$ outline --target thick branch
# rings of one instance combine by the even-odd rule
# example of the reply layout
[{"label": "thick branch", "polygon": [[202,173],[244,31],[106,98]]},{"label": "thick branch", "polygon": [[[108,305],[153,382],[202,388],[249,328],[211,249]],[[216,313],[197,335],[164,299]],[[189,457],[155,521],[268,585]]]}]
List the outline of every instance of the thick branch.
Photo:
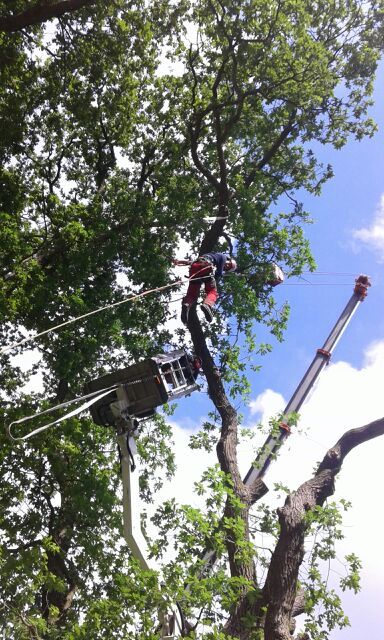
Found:
[{"label": "thick branch", "polygon": [[0,16],[0,31],[10,33],[22,30],[24,28],[45,22],[53,18],[57,18],[63,15],[88,6],[96,4],[97,0],[64,0],[53,3],[49,1],[33,6],[18,14],[9,16]]},{"label": "thick branch", "polygon": [[291,613],[291,617],[294,618],[298,616],[303,614],[305,611],[306,597],[306,593],[304,589],[300,589],[298,593],[296,595],[292,611]]},{"label": "thick branch", "polygon": [[209,229],[205,234],[200,246],[199,251],[199,255],[213,251],[218,240],[223,234],[223,230],[225,226],[226,222],[226,215],[224,220],[219,219],[215,221]]},{"label": "thick branch", "polygon": [[[195,352],[201,359],[203,368],[208,384],[209,395],[216,407],[221,417],[222,422],[220,438],[217,444],[217,454],[221,470],[231,478],[233,491],[242,506],[234,505],[230,494],[228,497],[225,508],[224,519],[239,519],[243,522],[244,530],[244,542],[249,541],[249,510],[257,496],[254,486],[252,493],[243,482],[239,470],[237,458],[237,446],[238,428],[237,413],[228,400],[219,372],[210,353],[195,309],[191,308],[188,326],[191,334]],[[239,558],[236,537],[232,531],[227,529],[226,542],[231,575],[244,578],[254,585],[256,580],[253,558],[247,557]],[[244,616],[248,605],[247,595],[249,589],[245,586],[243,595],[239,599],[231,618],[238,621]],[[260,479],[258,497],[264,495],[266,488],[262,480]]]},{"label": "thick branch", "polygon": [[352,449],[361,444],[384,434],[384,418],[381,418],[364,426],[347,431],[334,446],[327,453],[323,460],[320,464],[317,473],[321,473],[325,469],[340,468],[345,458]]},{"label": "thick branch", "polygon": [[[220,66],[212,86],[212,92],[213,100],[207,107],[196,112],[195,107],[198,82],[194,66],[197,53],[193,57],[191,49],[189,56],[189,64],[193,76],[192,91],[192,107],[194,114],[188,125],[191,155],[195,167],[213,188],[217,195],[218,205],[218,218],[205,235],[200,247],[199,254],[205,253],[213,250],[224,228],[228,214],[228,204],[230,197],[227,179],[227,168],[224,150],[224,135],[221,120],[221,110],[224,106],[218,102],[218,88],[223,78],[225,68],[229,58],[229,53],[233,50],[231,45]],[[217,159],[220,179],[202,162],[198,149],[204,118],[211,112],[213,112],[216,142]]]},{"label": "thick branch", "polygon": [[267,612],[265,626],[265,640],[291,640],[290,624],[294,609],[297,596],[297,584],[299,569],[304,556],[304,542],[308,526],[305,521],[305,513],[318,505],[322,505],[327,497],[331,496],[334,492],[334,480],[341,467],[346,456],[353,448],[371,439],[384,434],[384,417],[360,428],[349,430],[327,453],[317,470],[313,478],[302,484],[299,489],[288,497],[283,508],[279,510],[279,519],[281,530],[280,536],[271,560],[265,585],[263,591],[264,600],[267,605]]},{"label": "thick branch", "polygon": [[[209,395],[216,407],[221,417],[222,422],[220,438],[217,444],[217,454],[221,470],[230,476],[234,493],[241,502],[241,506],[234,504],[230,494],[227,499],[224,514],[224,522],[242,520],[244,528],[243,542],[249,541],[249,511],[251,504],[248,489],[244,484],[240,475],[237,459],[237,435],[238,427],[236,411],[229,402],[218,370],[209,351],[196,311],[191,309],[188,325],[194,346],[195,352],[201,359],[203,368],[208,384]],[[252,557],[238,557],[238,544],[235,533],[228,527],[226,531],[226,542],[231,576],[240,577],[255,586],[256,580],[256,573]],[[232,611],[226,630],[230,635],[241,638],[239,634],[243,619],[249,607],[248,593],[249,589],[246,583]]]},{"label": "thick branch", "polygon": [[61,462],[55,475],[55,481],[59,486],[61,497],[61,507],[55,508],[52,504],[49,493],[42,494],[47,501],[50,510],[48,530],[50,537],[58,548],[50,548],[46,549],[47,561],[47,568],[56,578],[62,582],[62,588],[46,583],[42,584],[41,595],[41,611],[43,618],[49,620],[51,614],[50,607],[55,606],[59,611],[61,621],[63,621],[70,610],[74,596],[79,586],[83,585],[76,566],[70,557],[70,551],[73,541],[73,535],[76,522],[76,516],[70,508],[71,495],[66,493],[68,486],[67,470],[70,465],[69,457],[62,453],[58,453],[54,455],[55,462]]},{"label": "thick branch", "polygon": [[201,124],[198,119],[196,119],[194,125],[190,124],[189,127],[189,132],[191,143],[191,155],[194,163],[197,169],[207,180],[214,188],[214,189],[219,190],[219,182],[209,169],[206,168],[201,161],[198,152],[198,143]]},{"label": "thick branch", "polygon": [[222,427],[221,436],[217,447],[217,451],[221,467],[224,472],[230,475],[233,481],[237,487],[244,486],[239,472],[236,453],[237,437],[237,415],[235,410],[230,403],[226,395],[224,387],[218,370],[209,351],[196,311],[192,309],[190,315],[189,328],[194,346],[195,352],[201,359],[203,368],[208,384],[209,395],[216,407],[222,419]]}]

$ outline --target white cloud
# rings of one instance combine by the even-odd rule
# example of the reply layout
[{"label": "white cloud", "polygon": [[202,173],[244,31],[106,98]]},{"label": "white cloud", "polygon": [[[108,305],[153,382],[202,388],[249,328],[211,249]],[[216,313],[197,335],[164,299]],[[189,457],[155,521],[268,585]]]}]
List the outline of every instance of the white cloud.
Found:
[{"label": "white cloud", "polygon": [[250,402],[249,405],[251,415],[261,414],[260,420],[264,425],[268,422],[270,418],[283,410],[285,405],[284,399],[282,395],[270,389],[266,389],[265,391],[258,395],[256,399]]},{"label": "white cloud", "polygon": [[199,426],[197,425],[193,428],[184,428],[172,422],[175,457],[177,467],[175,476],[170,483],[167,483],[161,491],[159,497],[174,497],[176,501],[182,504],[191,504],[194,506],[202,506],[201,498],[194,493],[194,483],[200,480],[202,474],[207,467],[213,464],[217,461],[214,455],[204,451],[194,450],[190,449],[188,445],[191,435],[197,432]]},{"label": "white cloud", "polygon": [[[379,340],[370,344],[365,351],[364,356],[364,364],[367,369],[371,367],[375,369],[381,367],[384,371],[384,341],[379,341]],[[379,381],[378,379],[377,385]]]},{"label": "white cloud", "polygon": [[384,194],[380,198],[380,203],[376,211],[372,224],[369,227],[352,230],[352,234],[353,238],[362,242],[377,253],[380,262],[384,262]]}]

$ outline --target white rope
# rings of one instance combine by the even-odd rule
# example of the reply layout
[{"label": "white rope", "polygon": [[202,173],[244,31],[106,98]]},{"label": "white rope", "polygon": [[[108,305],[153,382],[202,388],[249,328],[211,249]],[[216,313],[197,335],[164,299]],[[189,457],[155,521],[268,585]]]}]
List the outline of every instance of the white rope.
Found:
[{"label": "white rope", "polygon": [[[117,388],[118,385],[112,385],[112,386],[71,400],[55,406],[35,414],[33,414],[12,422],[10,424],[6,429],[9,436],[13,441],[24,441],[37,434],[53,426],[78,414],[87,409],[100,399],[109,394],[112,390]],[[28,435],[17,437],[13,436],[11,429],[13,425],[18,425],[30,420],[52,412],[60,408],[68,406],[87,398],[92,398],[75,409],[54,421],[40,427],[32,431]]]},{"label": "white rope", "polygon": [[34,335],[27,337],[12,345],[1,349],[0,354],[5,353],[27,342],[36,340],[37,338],[52,332],[63,327],[100,312],[104,310],[109,309],[152,293],[183,284],[184,280],[178,280],[176,282],[143,292],[129,297],[115,303],[110,304],[84,314],[75,318],[66,321]]},{"label": "white rope", "polygon": [[[100,312],[134,300],[136,299],[153,293],[184,284],[184,280],[180,279],[170,284],[148,290],[131,296],[115,303],[110,304],[84,314],[75,318],[66,321],[34,335],[35,336],[29,336],[10,346],[5,347],[0,350],[0,355],[9,351],[27,342],[36,340],[37,338],[52,332],[63,327]],[[202,267],[197,273],[187,279],[187,281],[195,279],[198,274],[206,268]]]}]

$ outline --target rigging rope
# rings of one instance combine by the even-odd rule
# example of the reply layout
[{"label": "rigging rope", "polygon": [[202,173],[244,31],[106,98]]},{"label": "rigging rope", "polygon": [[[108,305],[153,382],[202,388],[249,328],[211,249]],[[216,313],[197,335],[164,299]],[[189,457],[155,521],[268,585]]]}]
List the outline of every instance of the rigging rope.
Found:
[{"label": "rigging rope", "polygon": [[[137,294],[132,295],[122,300],[99,308],[49,328],[32,336],[27,337],[9,346],[0,349],[0,355],[1,355],[27,342],[33,341],[40,337],[63,327],[100,312],[134,300],[144,296],[178,286],[185,282],[182,278],[172,283],[147,290]],[[207,267],[203,267],[190,277],[187,278],[188,283],[192,279],[196,279],[197,275]]]},{"label": "rigging rope", "polygon": [[12,345],[1,349],[0,354],[5,353],[27,342],[36,340],[37,338],[52,332],[63,327],[100,312],[117,306],[155,292],[164,290],[182,284],[184,280],[179,280],[173,283],[152,289],[136,294],[117,302],[105,306],[89,312],[75,318],[71,319],[31,336],[27,337]]},{"label": "rigging rope", "polygon": [[[124,387],[131,386],[141,383],[147,382],[157,378],[159,376],[152,374],[151,376],[143,377],[127,382],[121,383],[117,383],[108,387],[103,388],[93,392],[73,399],[46,409],[38,413],[23,417],[23,418],[12,422],[5,428],[10,438],[15,441],[25,440],[42,431],[82,412],[123,384]],[[66,407],[89,398],[92,398],[79,407],[66,414],[60,418],[34,430],[25,436],[19,437],[12,436],[11,427],[14,425],[21,424],[27,421],[55,411],[58,409]],[[182,369],[186,369],[186,367],[182,367]]]},{"label": "rigging rope", "polygon": [[[15,348],[20,346],[28,342],[33,342],[38,338],[88,317],[96,314],[102,311],[116,307],[125,303],[133,301],[144,296],[178,286],[185,282],[182,278],[172,283],[147,290],[137,294],[132,295],[117,302],[109,304],[71,319],[44,330],[32,336],[28,336],[13,344],[0,349],[0,355],[8,352]],[[282,286],[350,286],[350,283],[288,283],[284,282]],[[342,276],[353,275],[347,273],[325,272],[302,272],[314,275],[338,275]],[[202,267],[202,269],[197,272],[191,277],[187,277],[187,282],[196,277],[206,267]],[[237,275],[248,275],[246,274],[238,273]]]},{"label": "rigging rope", "polygon": [[[34,435],[47,429],[51,426],[58,424],[63,421],[78,414],[87,409],[100,399],[107,395],[119,386],[115,384],[109,387],[71,400],[49,408],[38,413],[33,414],[11,422],[6,428],[8,436],[14,441],[25,441]],[[37,428],[24,436],[13,436],[11,429],[13,425],[18,425],[30,420],[52,412],[56,410],[70,405],[88,398],[92,398],[80,406],[56,420]]]}]

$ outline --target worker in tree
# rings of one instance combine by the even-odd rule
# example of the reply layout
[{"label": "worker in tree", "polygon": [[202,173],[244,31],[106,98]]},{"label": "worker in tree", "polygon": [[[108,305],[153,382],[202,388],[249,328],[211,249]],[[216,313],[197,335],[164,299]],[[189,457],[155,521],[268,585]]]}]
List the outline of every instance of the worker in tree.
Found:
[{"label": "worker in tree", "polygon": [[222,253],[207,253],[194,260],[173,260],[174,265],[189,265],[189,285],[186,295],[183,299],[182,304],[181,320],[185,325],[188,321],[188,317],[191,306],[197,303],[198,296],[200,291],[201,284],[204,283],[205,289],[205,297],[201,306],[204,315],[208,322],[213,321],[213,316],[212,309],[218,297],[217,286],[217,280],[222,277],[224,272],[235,271],[237,266],[236,262],[230,255]]}]

